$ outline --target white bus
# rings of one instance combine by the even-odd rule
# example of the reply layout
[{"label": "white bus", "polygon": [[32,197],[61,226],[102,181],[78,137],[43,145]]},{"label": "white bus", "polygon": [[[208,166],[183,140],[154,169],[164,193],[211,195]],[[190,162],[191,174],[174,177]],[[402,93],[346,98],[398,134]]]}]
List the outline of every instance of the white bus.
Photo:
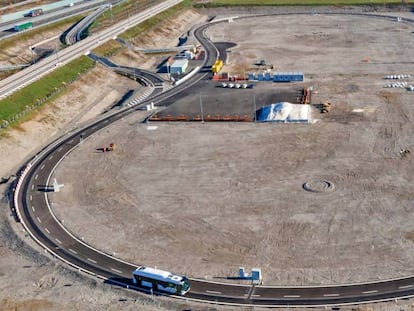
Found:
[{"label": "white bus", "polygon": [[149,290],[162,292],[166,292],[170,294],[183,295],[190,290],[190,286],[188,278],[184,276],[172,274],[170,272],[143,266],[141,266],[132,272],[132,281],[137,287]]}]

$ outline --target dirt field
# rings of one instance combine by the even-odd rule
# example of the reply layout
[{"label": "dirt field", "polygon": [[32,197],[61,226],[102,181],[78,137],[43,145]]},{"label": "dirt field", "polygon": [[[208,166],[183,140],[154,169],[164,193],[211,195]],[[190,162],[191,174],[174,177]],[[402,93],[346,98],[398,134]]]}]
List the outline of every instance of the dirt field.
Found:
[{"label": "dirt field", "polygon": [[[262,268],[265,284],[302,285],[375,280],[413,273],[411,204],[413,160],[411,156],[401,157],[400,149],[413,149],[411,120],[413,116],[412,97],[406,90],[384,88],[384,76],[390,74],[414,74],[412,59],[414,25],[370,18],[351,16],[302,15],[239,20],[211,28],[207,32],[214,41],[231,41],[239,45],[231,50],[228,64],[224,70],[237,71],[241,68],[254,68],[254,61],[264,59],[278,71],[304,71],[307,85],[314,86],[313,103],[330,100],[333,104],[332,112],[322,116],[314,106],[313,115],[317,122],[309,125],[265,124],[215,124],[155,123],[156,130],[140,123],[143,113],[134,115],[102,131],[82,145],[61,164],[55,175],[65,186],[62,192],[50,195],[55,212],[68,228],[96,247],[138,264],[148,264],[197,277],[210,279],[234,275],[239,266]],[[48,260],[15,243],[6,222],[2,222],[2,234],[5,242],[0,245],[0,276],[2,280],[0,310],[173,310],[171,306],[137,302],[114,289],[64,270],[58,262]],[[37,122],[23,125],[23,132],[12,131],[0,140],[7,160],[1,167],[5,174],[59,131],[73,127],[90,108],[103,101],[108,105],[127,86],[117,78],[106,75],[104,80],[96,78],[96,85],[108,84],[107,96],[91,84],[79,83],[76,104],[66,96],[60,99],[63,109],[51,108],[41,114]],[[375,305],[374,310],[412,310],[411,302]],[[94,150],[115,141],[118,147],[116,152],[101,154]],[[21,238],[30,245],[37,248],[23,233],[20,226],[12,224]],[[44,129],[45,116],[57,118]],[[281,86],[264,81],[267,91]],[[208,306],[196,306],[192,310],[207,310]],[[233,102],[221,104],[237,105],[237,95]],[[198,103],[195,95],[187,101]],[[120,88],[115,94],[109,85]],[[175,41],[171,37],[162,44]]]},{"label": "dirt field", "polygon": [[[178,307],[170,302],[158,302],[135,294],[130,297],[116,288],[104,286],[101,281],[91,279],[68,270],[59,262],[41,255],[37,246],[24,232],[21,225],[14,223],[9,214],[9,207],[6,200],[2,197],[0,219],[0,281],[0,311],[28,310],[33,311],[50,310],[121,310],[160,311],[185,308],[185,306]],[[0,135],[1,160],[0,169],[0,177],[7,177],[15,173],[20,165],[45,145],[66,132],[77,127],[100,114],[119,100],[130,89],[136,90],[137,96],[146,90],[135,82],[115,74],[98,65],[97,67],[70,86],[67,93],[58,98],[55,102],[39,111],[30,121],[23,123],[18,129],[10,129]],[[181,35],[183,29],[191,26],[195,16],[204,17],[191,11],[181,15],[178,19],[177,28],[169,31],[157,32],[156,27],[152,31],[153,39],[159,47],[167,46]],[[16,57],[25,57],[25,47],[52,36],[56,33],[47,33],[31,39],[27,44],[13,47],[9,50],[3,50],[1,58],[11,61]],[[124,52],[124,57],[120,56],[116,59],[127,65],[133,62],[137,67],[150,68],[151,64],[157,64],[158,59],[151,59],[151,56],[142,56],[138,62],[134,59],[138,54],[130,56]],[[6,191],[8,185],[2,184],[0,188],[2,193]],[[49,42],[41,48],[53,47],[53,43]],[[188,23],[184,22],[187,17]]]},{"label": "dirt field", "polygon": [[[66,185],[64,191],[51,197],[55,211],[70,229],[95,246],[129,261],[165,268],[193,276],[211,279],[235,275],[239,266],[263,268],[265,284],[293,285],[345,283],[384,279],[414,273],[413,265],[411,207],[413,160],[411,156],[401,158],[400,149],[412,149],[412,95],[404,90],[383,88],[385,75],[413,73],[412,40],[413,25],[390,20],[354,16],[296,15],[247,19],[212,27],[207,31],[213,41],[230,41],[239,45],[232,50],[227,69],[231,69],[241,63],[252,64],[258,59],[265,59],[279,71],[304,71],[308,85],[315,87],[314,104],[328,100],[333,103],[333,111],[325,116],[313,109],[314,119],[321,119],[313,125],[241,124],[157,124],[158,130],[149,131],[146,125],[140,124],[138,115],[99,133],[65,160],[56,172],[56,178]],[[111,154],[98,154],[95,149],[114,141],[120,148]],[[233,101],[221,104],[237,105],[238,98],[234,96]],[[262,82],[277,90],[278,84]],[[315,192],[305,190],[306,185]]]}]

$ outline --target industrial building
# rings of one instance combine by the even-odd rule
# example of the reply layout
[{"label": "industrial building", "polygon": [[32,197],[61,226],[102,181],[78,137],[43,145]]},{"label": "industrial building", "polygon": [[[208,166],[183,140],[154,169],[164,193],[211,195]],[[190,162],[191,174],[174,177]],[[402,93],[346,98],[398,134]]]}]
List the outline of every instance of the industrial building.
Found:
[{"label": "industrial building", "polygon": [[188,59],[183,58],[185,59],[177,59],[169,66],[169,70],[171,74],[183,74],[187,70],[189,61],[188,60]]}]

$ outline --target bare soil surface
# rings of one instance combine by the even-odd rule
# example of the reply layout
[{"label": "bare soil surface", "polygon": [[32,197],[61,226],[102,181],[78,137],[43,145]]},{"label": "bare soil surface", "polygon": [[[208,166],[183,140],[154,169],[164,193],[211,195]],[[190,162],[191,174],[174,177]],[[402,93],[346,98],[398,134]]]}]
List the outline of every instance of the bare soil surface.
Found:
[{"label": "bare soil surface", "polygon": [[[304,71],[307,83],[314,86],[314,103],[327,100],[334,104],[331,113],[323,116],[313,107],[314,118],[322,120],[312,125],[216,124],[155,124],[158,130],[150,130],[138,121],[145,115],[138,113],[100,132],[74,151],[56,171],[56,178],[66,186],[62,192],[50,196],[54,210],[71,231],[96,247],[138,264],[148,264],[202,278],[224,277],[235,274],[239,266],[263,268],[265,284],[320,284],[373,280],[412,274],[412,242],[414,230],[411,219],[412,157],[401,158],[400,148],[412,148],[411,106],[412,96],[401,89],[384,89],[383,75],[414,72],[411,62],[413,25],[358,17],[307,15],[292,19],[288,17],[247,19],[211,28],[208,32],[214,41],[229,41],[237,43],[224,70],[238,71],[263,58],[281,71]],[[17,224],[12,223],[16,237],[8,224],[8,205],[2,201],[0,253],[1,310],[182,310],[188,308],[173,306],[162,300],[146,301],[118,290],[72,272],[55,260],[41,256],[30,248],[39,249]],[[41,111],[35,119],[22,125],[21,130],[10,130],[0,138],[2,175],[12,174],[24,159],[52,139],[101,112],[130,88],[129,82],[98,67],[73,85],[73,89],[55,103]],[[411,301],[356,308],[352,310],[412,310]],[[182,30],[190,29],[190,22],[175,32],[162,34],[154,46],[164,47],[175,43]],[[191,305],[192,310],[232,310],[221,306]],[[115,152],[100,154],[95,149],[112,143],[118,144]],[[133,62],[136,53],[117,56],[116,60]],[[142,68],[151,61],[143,58],[135,63]],[[271,83],[264,88],[279,88]]]},{"label": "bare soil surface", "polygon": [[[186,309],[186,303],[177,307],[176,302],[149,299],[137,293],[129,294],[104,284],[100,281],[75,272],[55,259],[41,255],[42,251],[24,231],[21,225],[14,223],[9,211],[7,201],[4,197],[0,202],[2,207],[0,215],[0,281],[0,311],[28,310],[32,311],[49,310],[138,310],[143,311],[160,310]],[[135,82],[115,74],[98,64],[94,69],[84,75],[77,81],[68,87],[68,90],[52,103],[44,107],[29,121],[23,123],[19,128],[10,129],[0,134],[0,147],[2,151],[0,169],[0,177],[8,177],[16,172],[18,167],[44,146],[68,131],[76,128],[96,117],[119,101],[126,92],[133,89],[136,95],[146,90]],[[160,47],[167,45],[181,35],[181,27],[189,27],[195,12],[191,11],[188,16],[190,21],[187,25],[181,19],[186,17],[185,13],[180,17],[181,23],[177,31],[153,33]],[[43,34],[36,38],[32,38],[26,43],[7,51],[2,51],[6,60],[12,61],[12,56],[26,52],[26,47],[58,34],[58,32]],[[41,45],[45,49],[54,47],[54,40]],[[147,68],[147,62],[135,62],[136,67]],[[0,190],[5,193],[9,184],[1,184]],[[198,310],[206,310],[204,304]]]},{"label": "bare soil surface", "polygon": [[[313,115],[319,121],[311,125],[243,124],[157,124],[158,130],[148,131],[147,125],[139,124],[137,115],[102,132],[80,147],[56,170],[56,178],[66,185],[64,191],[50,196],[57,214],[71,230],[96,247],[138,264],[154,265],[196,277],[209,278],[234,276],[239,266],[262,268],[266,284],[298,285],[348,283],[383,279],[413,274],[411,205],[413,157],[402,158],[399,150],[413,146],[411,120],[413,116],[412,95],[402,89],[383,89],[385,74],[411,73],[414,69],[411,60],[413,25],[389,20],[358,16],[294,15],[245,19],[212,27],[207,31],[213,41],[229,41],[239,44],[231,52],[227,68],[264,59],[279,71],[304,71],[308,85],[315,87],[314,103],[330,100],[334,105],[331,113],[322,116],[314,106]],[[115,142],[119,147],[114,153],[100,154],[95,149]],[[235,94],[233,102],[223,101],[223,105],[237,105],[238,99]],[[271,88],[279,89],[277,84],[263,81]]]}]

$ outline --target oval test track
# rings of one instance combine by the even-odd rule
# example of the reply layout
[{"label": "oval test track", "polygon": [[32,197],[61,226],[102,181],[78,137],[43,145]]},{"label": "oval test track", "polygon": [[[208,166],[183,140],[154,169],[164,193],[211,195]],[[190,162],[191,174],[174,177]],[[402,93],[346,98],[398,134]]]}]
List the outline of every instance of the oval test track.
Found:
[{"label": "oval test track", "polygon": [[[20,178],[14,195],[16,208],[23,224],[33,238],[55,256],[78,269],[122,286],[133,288],[130,275],[137,265],[123,261],[89,246],[85,243],[72,235],[58,221],[49,208],[47,193],[38,189],[40,185],[49,185],[50,177],[56,167],[81,141],[80,134],[85,139],[112,123],[135,111],[138,107],[132,107],[109,115],[56,141],[34,158],[29,164]],[[183,298],[222,304],[243,305],[257,305],[270,307],[287,305],[292,306],[319,306],[349,304],[354,304],[364,302],[383,301],[414,296],[414,276],[403,278],[359,284],[349,284],[326,286],[297,286],[293,287],[273,286],[240,285],[212,282],[191,278],[191,291]],[[210,40],[204,37],[204,30],[210,25],[206,24],[197,28],[195,32],[196,37],[204,47],[206,51],[206,58],[203,65],[208,68],[219,57],[219,53]],[[159,103],[204,78],[211,73],[199,73],[185,85],[181,85],[151,99]],[[389,16],[377,15],[373,17],[390,18]],[[372,17],[374,15],[356,14]]]}]

